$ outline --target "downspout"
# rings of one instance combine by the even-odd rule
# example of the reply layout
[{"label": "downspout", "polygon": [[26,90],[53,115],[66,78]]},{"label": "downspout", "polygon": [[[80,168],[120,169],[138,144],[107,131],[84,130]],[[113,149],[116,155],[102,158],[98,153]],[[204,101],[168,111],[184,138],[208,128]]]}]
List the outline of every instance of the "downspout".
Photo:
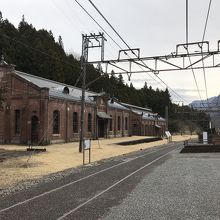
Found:
[{"label": "downspout", "polygon": [[97,140],[98,138],[97,132],[98,134],[97,129],[98,129],[97,126],[97,101],[95,102],[94,111],[94,129],[93,138]]},{"label": "downspout", "polygon": [[116,138],[117,132],[116,128],[117,130],[116,125],[117,121],[116,123],[117,115],[117,110],[113,113],[115,113],[114,118],[115,116],[114,125],[114,135]]},{"label": "downspout", "polygon": [[142,113],[140,119],[140,136],[142,136],[142,124],[143,112]]},{"label": "downspout", "polygon": [[[106,138],[110,137],[109,136],[109,133],[108,135],[109,131],[108,132],[109,128],[109,119],[106,119],[107,123],[106,124]],[[108,114],[108,99],[106,102],[106,114]]]},{"label": "downspout", "polygon": [[66,144],[68,141],[68,120],[69,116],[68,118],[69,110],[68,103],[66,100],[66,130],[65,134],[66,132],[65,139]]},{"label": "downspout", "polygon": [[133,135],[132,128],[132,109],[130,106],[129,119],[129,136],[132,136]]},{"label": "downspout", "polygon": [[124,123],[125,119],[124,121],[124,111],[122,111],[122,127],[121,125],[122,129],[122,137],[124,137],[125,124]]}]

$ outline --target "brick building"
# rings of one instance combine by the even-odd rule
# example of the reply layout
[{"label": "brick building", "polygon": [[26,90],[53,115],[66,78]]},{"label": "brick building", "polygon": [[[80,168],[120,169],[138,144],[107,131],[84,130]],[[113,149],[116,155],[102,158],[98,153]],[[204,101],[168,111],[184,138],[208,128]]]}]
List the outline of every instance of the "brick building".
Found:
[{"label": "brick building", "polygon": [[[68,142],[78,140],[80,135],[80,131],[81,89],[61,83],[17,71],[13,65],[9,65],[2,60],[0,63],[0,87],[5,89],[3,106],[0,112],[0,142],[3,143],[47,144],[51,143]],[[106,93],[95,93],[87,90],[85,100],[86,100],[85,109],[85,134],[86,138],[109,138],[136,135],[159,136],[163,136],[165,129],[165,120],[152,113],[150,109],[139,107],[122,103],[110,98]]]}]

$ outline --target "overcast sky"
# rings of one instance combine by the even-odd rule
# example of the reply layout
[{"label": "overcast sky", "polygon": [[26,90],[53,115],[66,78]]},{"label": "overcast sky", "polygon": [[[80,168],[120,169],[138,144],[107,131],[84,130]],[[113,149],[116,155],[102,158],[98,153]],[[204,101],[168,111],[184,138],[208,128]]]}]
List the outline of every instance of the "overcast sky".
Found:
[{"label": "overcast sky", "polygon": [[[175,51],[176,44],[185,43],[185,4],[186,0],[113,0],[93,0],[96,5],[125,40],[132,48],[141,48],[141,56],[147,56],[166,55]],[[23,13],[27,22],[31,23],[38,29],[44,28],[53,32],[56,40],[60,34],[63,39],[65,50],[74,54],[80,56],[81,52],[81,33],[88,34],[92,32],[96,33],[102,30],[84,13],[74,0],[39,0],[35,1],[25,0],[0,0],[0,9],[4,17],[17,26],[20,21]],[[160,78],[163,80],[182,97],[189,102],[193,100],[199,99],[199,97],[193,77],[192,71],[179,71],[175,72],[164,72],[159,74]],[[209,0],[189,0],[189,42],[201,41],[209,2]],[[220,1],[213,0],[205,39],[210,41],[211,49],[217,49],[217,42],[220,38]],[[208,93],[209,97],[219,95],[220,91],[219,83],[220,79],[219,68],[206,70]],[[126,47],[91,6],[87,0],[78,0],[94,17],[122,47],[126,49]],[[154,87],[165,88],[146,74],[132,74],[131,82],[138,88],[141,88],[145,81]],[[107,38],[105,54],[106,59],[113,59],[117,58],[119,48],[111,40]],[[202,98],[206,99],[205,86],[202,70],[196,70],[195,72]],[[178,97],[172,95],[172,101],[183,101]]]}]

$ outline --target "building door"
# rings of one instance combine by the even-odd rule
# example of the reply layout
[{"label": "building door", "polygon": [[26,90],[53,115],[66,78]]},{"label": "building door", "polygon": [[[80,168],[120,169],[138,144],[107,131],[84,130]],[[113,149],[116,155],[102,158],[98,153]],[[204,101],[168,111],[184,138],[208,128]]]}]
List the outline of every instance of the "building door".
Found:
[{"label": "building door", "polygon": [[39,120],[37,116],[32,116],[31,121],[31,144],[38,144],[39,132]]},{"label": "building door", "polygon": [[105,128],[104,124],[105,126],[105,120],[103,119],[98,119],[98,138],[104,138],[104,134],[105,132],[104,133]]}]

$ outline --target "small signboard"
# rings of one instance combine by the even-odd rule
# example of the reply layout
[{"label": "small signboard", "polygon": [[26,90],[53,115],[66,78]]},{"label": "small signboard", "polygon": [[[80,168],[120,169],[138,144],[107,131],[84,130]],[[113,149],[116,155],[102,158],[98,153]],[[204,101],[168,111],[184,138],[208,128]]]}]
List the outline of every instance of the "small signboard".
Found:
[{"label": "small signboard", "polygon": [[83,165],[87,164],[85,162],[85,151],[89,150],[89,165],[91,162],[91,140],[84,140],[83,145]]},{"label": "small signboard", "polygon": [[84,140],[84,150],[89,150],[91,147],[91,140]]},{"label": "small signboard", "polygon": [[165,133],[167,137],[168,138],[172,136],[169,131],[165,131]]},{"label": "small signboard", "polygon": [[208,144],[208,133],[207,132],[203,132],[203,144]]},{"label": "small signboard", "polygon": [[172,136],[169,131],[165,131],[165,134],[168,140],[168,142],[172,141]]}]

